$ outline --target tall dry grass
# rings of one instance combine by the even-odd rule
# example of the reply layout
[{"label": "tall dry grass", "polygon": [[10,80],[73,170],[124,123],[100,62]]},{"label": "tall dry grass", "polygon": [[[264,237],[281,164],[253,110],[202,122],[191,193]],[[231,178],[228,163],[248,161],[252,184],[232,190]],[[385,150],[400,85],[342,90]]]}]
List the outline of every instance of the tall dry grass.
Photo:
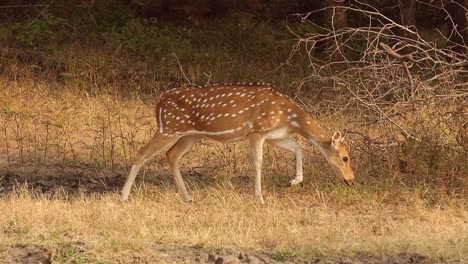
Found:
[{"label": "tall dry grass", "polygon": [[[199,246],[209,249],[232,247],[250,251],[267,251],[279,259],[292,256],[305,260],[343,256],[389,256],[403,253],[419,255],[435,261],[465,261],[468,254],[468,215],[466,209],[466,198],[463,191],[449,192],[439,184],[423,183],[407,184],[400,169],[395,168],[391,157],[386,158],[389,163],[372,163],[381,158],[370,161],[360,151],[354,151],[355,169],[359,184],[353,189],[348,188],[332,177],[319,152],[298,138],[306,151],[305,167],[306,179],[304,188],[286,188],[287,182],[294,173],[294,156],[269,146],[265,151],[264,186],[267,206],[261,207],[255,204],[249,155],[245,143],[224,145],[208,141],[196,146],[182,162],[184,176],[195,199],[195,204],[185,204],[177,194],[163,156],[158,156],[146,166],[146,172],[141,172],[129,203],[120,203],[116,194],[120,186],[107,192],[72,193],[60,188],[45,193],[35,188],[35,181],[46,175],[57,174],[49,179],[80,177],[93,178],[99,181],[104,177],[118,178],[123,182],[136,150],[143,145],[155,129],[153,106],[157,97],[124,97],[103,93],[91,96],[64,86],[61,91],[42,82],[0,80],[1,127],[0,144],[1,166],[0,231],[0,254],[7,254],[8,248],[20,245],[40,245],[52,250],[55,262],[116,262],[129,250],[151,255],[157,243],[174,243]],[[343,126],[348,118],[336,112],[321,112],[306,101],[304,106],[330,129]],[[6,188],[4,179],[7,174],[21,177],[28,185],[20,180],[14,189]],[[62,168],[46,172],[47,168]]]}]

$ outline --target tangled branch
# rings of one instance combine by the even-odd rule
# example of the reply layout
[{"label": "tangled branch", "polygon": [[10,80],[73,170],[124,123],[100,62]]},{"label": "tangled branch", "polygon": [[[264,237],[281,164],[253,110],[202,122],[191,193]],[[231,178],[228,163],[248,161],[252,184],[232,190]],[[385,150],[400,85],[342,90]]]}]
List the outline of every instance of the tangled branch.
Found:
[{"label": "tangled branch", "polygon": [[[392,146],[412,139],[421,143],[433,142],[458,151],[467,151],[466,132],[466,119],[468,112],[468,55],[450,48],[442,48],[422,37],[416,29],[406,27],[384,15],[370,5],[356,1],[351,6],[327,7],[310,13],[293,15],[296,23],[289,23],[289,29],[296,38],[287,63],[292,63],[297,57],[306,59],[310,74],[296,83],[299,92],[312,84],[319,83],[324,86],[337,86],[342,88],[339,98],[327,101],[327,105],[353,112],[359,114],[350,123],[350,133],[354,133],[361,146],[372,144],[379,147]],[[318,12],[330,11],[334,15],[338,7],[342,9],[350,16],[357,17],[368,23],[359,26],[338,28],[318,25],[310,19]],[[314,29],[305,34],[296,28],[298,24]],[[438,31],[439,37],[449,42],[448,38]],[[448,17],[449,23],[455,23]],[[449,12],[442,10],[449,16]]]}]

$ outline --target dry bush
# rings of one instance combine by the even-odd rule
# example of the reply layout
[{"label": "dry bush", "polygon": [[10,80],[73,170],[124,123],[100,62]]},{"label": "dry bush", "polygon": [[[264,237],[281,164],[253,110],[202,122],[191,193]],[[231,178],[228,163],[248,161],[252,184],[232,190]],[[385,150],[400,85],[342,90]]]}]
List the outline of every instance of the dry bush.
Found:
[{"label": "dry bush", "polygon": [[[305,59],[311,74],[297,82],[297,92],[307,94],[306,89],[312,85],[329,87],[333,88],[319,105],[321,112],[340,112],[347,116],[345,128],[349,129],[352,146],[363,161],[361,170],[366,175],[380,179],[394,176],[400,178],[406,184],[433,183],[445,189],[456,187],[461,193],[465,189],[468,152],[467,122],[468,110],[468,54],[456,52],[452,49],[438,47],[435,43],[424,40],[416,29],[406,27],[385,16],[369,5],[355,1],[354,5],[343,8],[354,17],[360,17],[369,23],[364,26],[348,27],[338,29],[321,27],[313,23],[310,19],[315,13],[298,14],[294,16],[299,22],[319,29],[316,33],[301,34],[296,24],[291,24],[290,30],[298,39],[292,50],[288,63],[293,64],[299,58]],[[325,8],[335,17],[336,7]],[[440,9],[449,17],[449,21],[453,22],[446,10]],[[440,38],[448,40],[442,33],[438,32]],[[456,30],[450,34],[460,34]]]}]

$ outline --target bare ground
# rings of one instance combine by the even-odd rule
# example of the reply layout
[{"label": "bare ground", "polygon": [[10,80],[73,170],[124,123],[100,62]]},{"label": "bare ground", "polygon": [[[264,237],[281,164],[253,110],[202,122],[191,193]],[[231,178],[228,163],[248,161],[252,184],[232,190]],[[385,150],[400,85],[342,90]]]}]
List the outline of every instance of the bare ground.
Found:
[{"label": "bare ground", "polygon": [[[175,263],[184,263],[188,264],[193,263],[237,264],[244,263],[256,264],[271,263],[319,263],[336,264],[340,263],[387,264],[422,263],[435,263],[428,260],[423,256],[403,254],[381,258],[373,256],[359,255],[352,257],[343,257],[332,259],[315,259],[307,261],[300,260],[294,257],[290,257],[272,256],[263,252],[248,252],[232,249],[209,250],[198,247],[190,247],[171,244],[156,244],[151,253],[142,254],[136,251],[126,251],[120,255],[116,263],[160,263],[164,264]],[[45,248],[38,246],[19,246],[8,249],[4,256],[0,258],[1,263],[47,264],[53,262],[53,252]]]}]

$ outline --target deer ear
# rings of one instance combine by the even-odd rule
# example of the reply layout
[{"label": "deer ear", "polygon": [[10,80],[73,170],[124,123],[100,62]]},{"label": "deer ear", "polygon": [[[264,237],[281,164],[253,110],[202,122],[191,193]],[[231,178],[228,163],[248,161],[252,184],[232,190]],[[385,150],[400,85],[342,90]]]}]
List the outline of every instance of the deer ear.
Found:
[{"label": "deer ear", "polygon": [[349,130],[345,129],[343,134],[341,138],[341,142],[344,142],[346,136],[348,132],[348,131]]},{"label": "deer ear", "polygon": [[331,144],[332,146],[336,146],[342,141],[343,137],[341,136],[341,132],[339,131],[335,131],[331,139]]}]

